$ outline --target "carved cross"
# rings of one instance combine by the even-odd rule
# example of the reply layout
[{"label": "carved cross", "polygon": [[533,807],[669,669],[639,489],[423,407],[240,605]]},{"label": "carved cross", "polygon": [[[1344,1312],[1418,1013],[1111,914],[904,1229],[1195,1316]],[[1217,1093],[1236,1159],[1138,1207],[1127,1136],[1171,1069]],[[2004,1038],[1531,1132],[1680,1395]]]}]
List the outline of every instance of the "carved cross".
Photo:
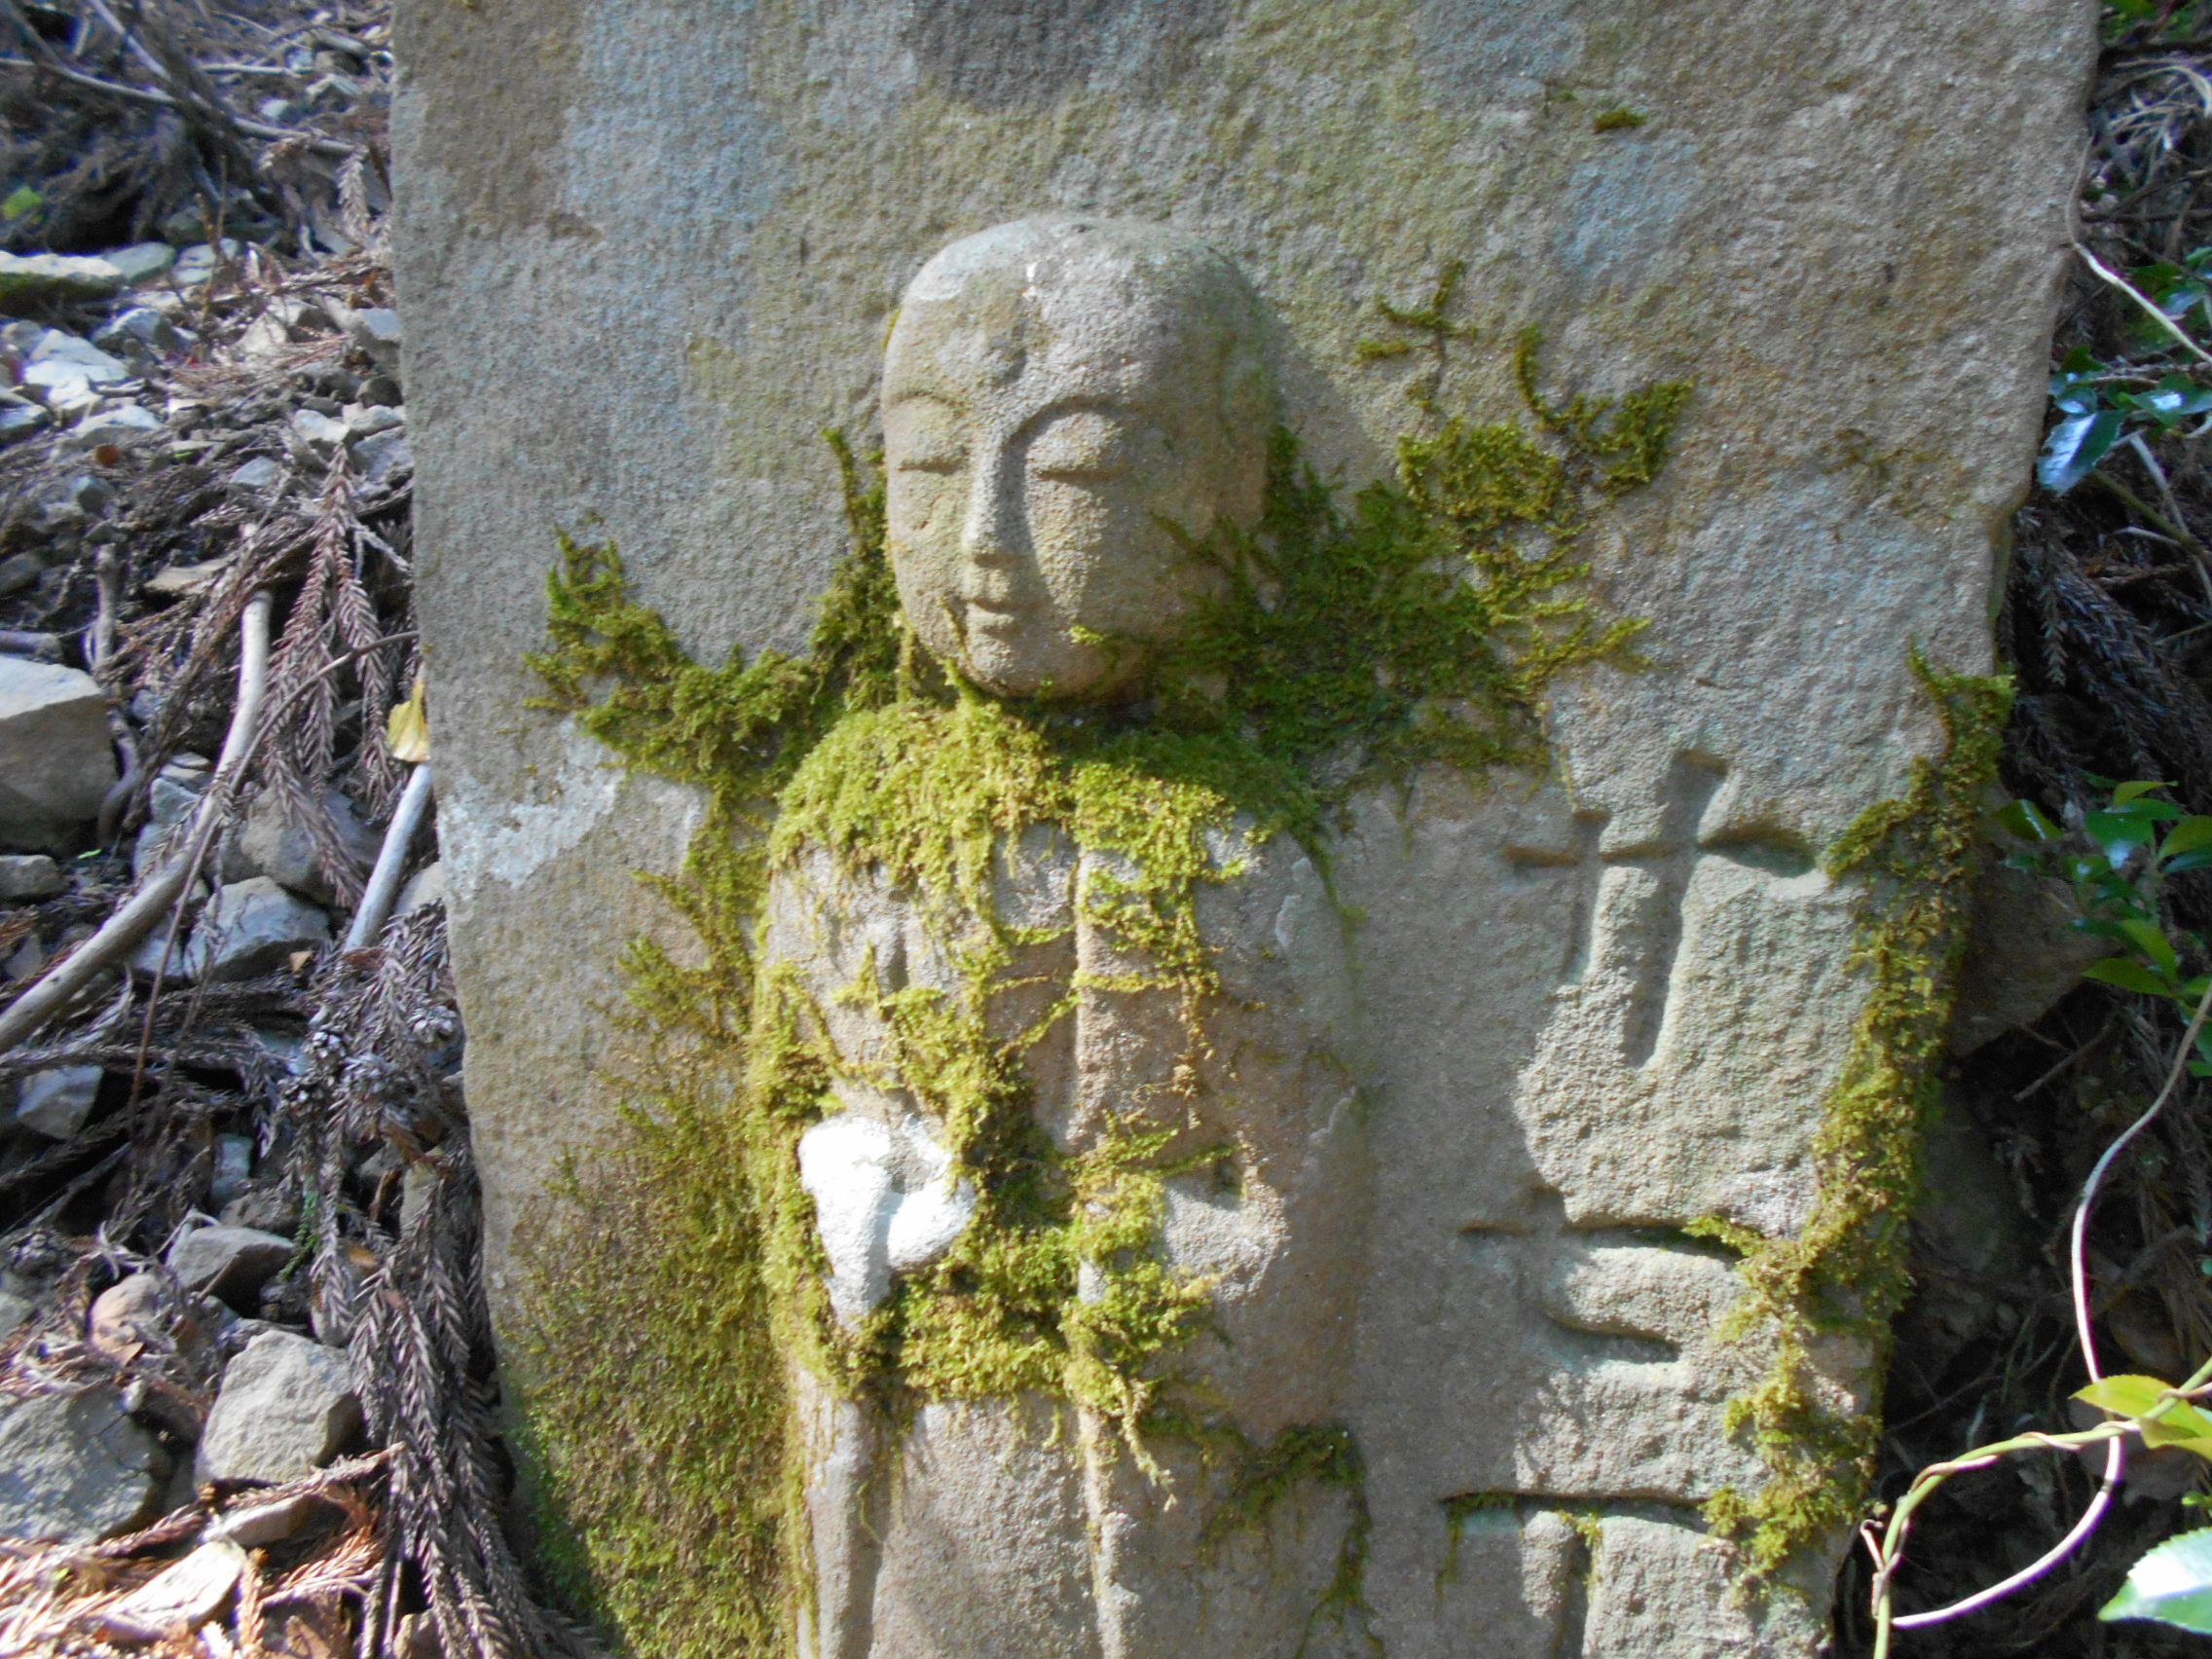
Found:
[{"label": "carved cross", "polygon": [[[1803,848],[1775,835],[1699,840],[1698,828],[1725,774],[1725,765],[1703,755],[1677,755],[1665,783],[1659,833],[1649,841],[1600,852],[1607,813],[1577,812],[1567,847],[1508,845],[1503,856],[1517,867],[1569,871],[1572,898],[1561,980],[1572,984],[1596,975],[1624,977],[1633,988],[1623,1027],[1623,1060],[1632,1067],[1646,1064],[1657,1046],[1682,938],[1682,905],[1695,871],[1703,858],[1721,857],[1780,875],[1802,874],[1811,865]],[[1606,881],[1612,870],[1641,870],[1647,879],[1631,884]]]}]

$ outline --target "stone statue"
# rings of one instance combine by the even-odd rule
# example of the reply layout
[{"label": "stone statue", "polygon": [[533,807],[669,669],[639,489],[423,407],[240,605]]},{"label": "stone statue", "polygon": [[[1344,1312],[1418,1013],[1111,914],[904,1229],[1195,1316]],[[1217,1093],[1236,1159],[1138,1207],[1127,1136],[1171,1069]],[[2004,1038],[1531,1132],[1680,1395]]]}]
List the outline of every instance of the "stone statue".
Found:
[{"label": "stone statue", "polygon": [[[1015,1045],[1037,1125],[1071,1164],[1142,1127],[1165,1188],[1150,1254],[1204,1302],[1194,1335],[1164,1361],[1159,1400],[1187,1429],[1158,1434],[1044,1391],[929,1397],[900,1413],[801,1379],[814,1588],[802,1646],[815,1659],[1146,1659],[1159,1654],[1283,1659],[1347,1640],[1344,1570],[1363,1514],[1340,1430],[1366,1186],[1360,1104],[1345,1061],[1351,1005],[1340,919],[1314,865],[1288,835],[1262,840],[1237,822],[1217,832],[1194,912],[1214,981],[1200,1007],[1110,920],[1129,868],[1062,827],[1038,824],[995,848],[987,913],[943,914],[883,873],[804,846],[777,862],[767,901],[763,971],[796,984],[830,1064],[832,1108],[798,1144],[839,1323],[857,1329],[910,1276],[958,1257],[979,1198],[899,1054],[887,1008],[916,992],[977,1007],[993,1042]],[[946,247],[912,279],[890,336],[883,387],[890,553],[903,609],[921,645],[977,692],[1067,718],[1140,694],[1144,669],[1223,577],[1194,547],[1221,523],[1249,526],[1259,514],[1272,409],[1258,306],[1234,268],[1193,237],[1157,225],[1057,216],[1001,226]],[[972,967],[991,940],[1008,940],[980,992]],[[1097,1265],[1085,1263],[1082,1297],[1109,1295]]]}]

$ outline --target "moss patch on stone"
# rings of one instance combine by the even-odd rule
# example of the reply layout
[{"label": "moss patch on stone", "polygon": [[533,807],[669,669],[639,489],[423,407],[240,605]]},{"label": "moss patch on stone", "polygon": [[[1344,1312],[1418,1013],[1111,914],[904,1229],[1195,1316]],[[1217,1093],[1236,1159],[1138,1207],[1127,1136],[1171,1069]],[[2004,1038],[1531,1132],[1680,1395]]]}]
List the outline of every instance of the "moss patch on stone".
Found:
[{"label": "moss patch on stone", "polygon": [[[1166,1403],[1176,1353],[1206,1317],[1207,1286],[1174,1271],[1158,1249],[1166,1179],[1219,1149],[1177,1150],[1175,1114],[1134,1110],[1083,1152],[1061,1153],[1037,1124],[1023,1054],[1083,988],[1072,985],[1021,1034],[993,1038],[986,1014],[1024,935],[992,912],[993,852],[1036,826],[1108,858],[1119,879],[1089,882],[1085,915],[1140,965],[1096,988],[1175,995],[1196,1054],[1217,980],[1194,910],[1202,884],[1235,878],[1244,849],[1288,832],[1316,852],[1352,793],[1426,765],[1541,767],[1543,700],[1560,675],[1602,662],[1630,666],[1637,621],[1603,617],[1581,583],[1588,512],[1656,472],[1686,387],[1648,387],[1611,408],[1536,397],[1531,338],[1522,367],[1535,427],[1433,417],[1399,445],[1396,473],[1342,501],[1276,433],[1263,518],[1249,534],[1221,527],[1193,549],[1222,567],[1222,592],[1136,697],[1116,707],[1068,709],[987,698],[922,654],[898,613],[884,542],[883,495],[836,439],[854,545],[825,600],[809,654],[694,663],[661,615],[633,599],[615,550],[568,542],[551,578],[543,705],[571,717],[630,765],[699,789],[707,807],[681,876],[655,883],[697,934],[690,960],[642,942],[628,959],[635,1014],[632,1102],[609,1145],[577,1158],[554,1221],[527,1252],[518,1384],[549,1561],[577,1604],[642,1655],[767,1654],[787,1647],[809,1592],[793,1382],[800,1370],[899,1419],[920,1400],[1044,1391],[1100,1413],[1141,1462],[1147,1434],[1206,1427]],[[849,1330],[834,1319],[795,1145],[844,1073],[794,973],[758,967],[757,931],[772,871],[825,850],[844,872],[872,871],[903,894],[960,967],[957,992],[860,979],[837,994],[875,1011],[896,1051],[888,1069],[927,1111],[978,1198],[976,1218],[938,1266],[901,1277],[886,1304]],[[1284,1479],[1357,1471],[1343,1430],[1315,1428],[1263,1469]],[[1364,1528],[1324,1608],[1356,1603]]]},{"label": "moss patch on stone", "polygon": [[1756,1493],[1723,1490],[1705,1506],[1709,1526],[1741,1545],[1753,1581],[1770,1580],[1807,1545],[1833,1536],[1860,1519],[1871,1490],[1879,1412],[1847,1413],[1815,1383],[1810,1354],[1824,1337],[1862,1342],[1883,1352],[1893,1317],[1908,1293],[1906,1223],[1919,1194],[1923,1142],[1939,1105],[1940,1075],[1980,861],[1985,789],[1994,777],[2012,690],[2009,677],[1972,677],[1936,671],[1915,659],[1915,669],[1940,716],[1947,742],[1938,757],[1915,759],[1905,795],[1871,806],[1840,838],[1825,860],[1829,875],[1864,884],[1856,956],[1872,982],[1843,1070],[1824,1102],[1814,1150],[1818,1198],[1811,1219],[1796,1236],[1766,1237],[1720,1221],[1694,1229],[1743,1253],[1739,1271],[1752,1292],[1731,1320],[1740,1329],[1770,1320],[1779,1349],[1769,1376],[1729,1407],[1729,1429],[1749,1431],[1771,1475]]}]

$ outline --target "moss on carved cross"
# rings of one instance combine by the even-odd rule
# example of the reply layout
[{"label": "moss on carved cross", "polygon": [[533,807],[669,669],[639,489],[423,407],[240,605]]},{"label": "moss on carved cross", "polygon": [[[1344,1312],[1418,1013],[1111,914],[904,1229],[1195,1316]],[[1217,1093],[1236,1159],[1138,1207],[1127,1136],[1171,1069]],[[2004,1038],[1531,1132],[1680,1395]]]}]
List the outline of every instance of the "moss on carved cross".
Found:
[{"label": "moss on carved cross", "polygon": [[1872,981],[1842,1073],[1825,1100],[1813,1155],[1818,1187],[1814,1213],[1798,1235],[1767,1238],[1727,1223],[1707,1223],[1701,1230],[1745,1253],[1739,1271],[1752,1292],[1731,1322],[1773,1321],[1778,1359],[1764,1382],[1730,1404],[1729,1428],[1749,1431],[1771,1473],[1756,1494],[1723,1490],[1706,1507],[1714,1530],[1740,1541],[1754,1579],[1770,1578],[1806,1545],[1843,1532],[1862,1515],[1870,1491],[1881,1419],[1869,1401],[1858,1412],[1824,1394],[1814,1376],[1811,1347],[1825,1335],[1865,1343],[1879,1355],[1908,1290],[1906,1224],[1919,1190],[1922,1146],[1939,1102],[1939,1065],[1947,1042],[1979,861],[1984,792],[1994,776],[2012,691],[2009,678],[1947,675],[1914,663],[1941,719],[1947,742],[1939,757],[1915,760],[1905,795],[1869,807],[1827,853],[1826,870],[1863,883],[1857,955]]},{"label": "moss on carved cross", "polygon": [[[1132,1120],[1084,1154],[1060,1153],[1036,1124],[1022,1053],[1044,1027],[994,1042],[982,1010],[1018,933],[991,912],[992,848],[1037,825],[1114,856],[1123,877],[1085,913],[1149,965],[1142,985],[1178,994],[1196,1046],[1216,980],[1194,912],[1199,887],[1236,874],[1217,849],[1288,832],[1315,849],[1354,791],[1431,765],[1540,767],[1546,691],[1567,671],[1629,657],[1637,621],[1603,618],[1580,584],[1586,510],[1655,473],[1685,388],[1650,387],[1614,408],[1549,408],[1534,392],[1531,339],[1523,373],[1537,429],[1437,419],[1399,445],[1397,474],[1342,501],[1276,433],[1261,521],[1194,544],[1228,579],[1137,698],[1106,711],[995,701],[957,684],[918,650],[898,613],[883,542],[883,498],[838,443],[855,547],[832,581],[809,655],[696,664],[660,615],[632,599],[615,550],[569,543],[550,581],[544,700],[639,768],[695,787],[707,808],[680,877],[654,882],[697,933],[694,961],[641,942],[630,955],[636,1048],[622,1130],[570,1166],[560,1221],[529,1249],[519,1383],[548,1561],[573,1599],[637,1653],[703,1656],[783,1651],[807,1593],[794,1367],[898,1417],[919,1400],[1043,1391],[1090,1408],[1117,1424],[1132,1454],[1181,1417],[1161,1409],[1176,1352],[1204,1316],[1207,1287],[1177,1274],[1158,1252],[1167,1134]],[[811,849],[890,878],[951,948],[962,969],[959,994],[858,981],[840,994],[872,1006],[895,1040],[895,1069],[941,1128],[979,1207],[945,1262],[900,1279],[890,1300],[851,1330],[833,1319],[795,1143],[824,1110],[838,1066],[793,973],[758,969],[756,933],[771,869]],[[1255,1461],[1254,1503],[1297,1471],[1352,1479],[1348,1438],[1318,1426]]]}]

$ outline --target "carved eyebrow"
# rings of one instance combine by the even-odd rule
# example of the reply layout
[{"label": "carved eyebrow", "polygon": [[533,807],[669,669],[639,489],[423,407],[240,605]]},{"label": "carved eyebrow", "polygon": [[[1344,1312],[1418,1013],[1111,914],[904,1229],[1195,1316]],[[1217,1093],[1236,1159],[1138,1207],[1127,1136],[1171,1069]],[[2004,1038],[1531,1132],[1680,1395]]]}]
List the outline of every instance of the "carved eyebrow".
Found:
[{"label": "carved eyebrow", "polygon": [[1157,424],[1159,418],[1147,409],[1117,399],[1088,394],[1075,394],[1050,404],[1034,412],[1022,422],[1018,431],[1024,439],[1033,437],[1042,426],[1064,416],[1086,413],[1135,423]]},{"label": "carved eyebrow", "polygon": [[881,404],[886,410],[913,402],[926,401],[941,405],[949,411],[957,413],[960,405],[945,393],[924,387],[904,387],[894,390],[887,389],[882,395]]}]

